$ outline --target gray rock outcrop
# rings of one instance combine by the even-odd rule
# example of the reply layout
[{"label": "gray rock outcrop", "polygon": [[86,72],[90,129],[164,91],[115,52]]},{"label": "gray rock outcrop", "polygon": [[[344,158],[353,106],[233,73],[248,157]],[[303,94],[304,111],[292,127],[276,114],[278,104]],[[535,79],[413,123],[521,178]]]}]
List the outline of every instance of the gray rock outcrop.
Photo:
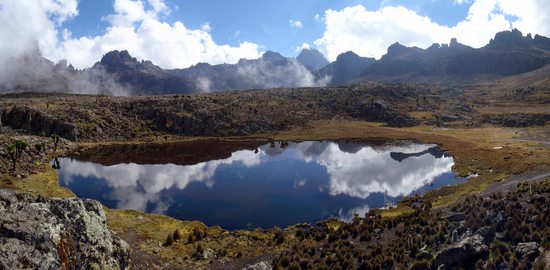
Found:
[{"label": "gray rock outcrop", "polygon": [[442,250],[435,255],[434,265],[439,266],[443,265],[443,269],[450,269],[464,264],[465,263],[471,262],[475,263],[478,259],[483,257],[487,255],[490,249],[484,243],[483,237],[475,233],[474,235],[464,238],[460,241]]},{"label": "gray rock outcrop", "polygon": [[245,267],[241,269],[245,270],[267,270],[272,269],[272,266],[270,262],[268,261],[262,261],[254,264],[248,265]]},{"label": "gray rock outcrop", "polygon": [[516,253],[520,255],[522,257],[520,258],[526,257],[530,259],[535,259],[540,253],[539,249],[539,245],[535,242],[521,242],[523,243],[518,243],[518,244],[515,249]]},{"label": "gray rock outcrop", "polygon": [[105,214],[100,203],[94,200],[72,199],[52,199],[34,198],[30,195],[7,190],[0,190],[0,269],[126,269],[129,264],[129,253],[127,244],[115,236],[107,227]]},{"label": "gray rock outcrop", "polygon": [[79,138],[79,133],[76,127],[70,123],[64,122],[52,116],[34,109],[22,106],[14,106],[11,108],[5,109],[0,111],[1,119],[0,126],[9,126],[15,129],[20,129],[31,133],[38,134],[44,131],[47,135],[56,134],[69,140],[75,141]]},{"label": "gray rock outcrop", "polygon": [[370,103],[366,104],[366,108],[364,112],[366,120],[370,121],[379,122],[385,122],[388,126],[395,127],[407,127],[416,125],[417,121],[413,118],[406,114],[402,113],[384,100],[374,100]]},{"label": "gray rock outcrop", "polygon": [[445,113],[441,115],[441,120],[445,122],[454,122],[460,120],[460,117],[457,115],[451,114],[449,113]]}]

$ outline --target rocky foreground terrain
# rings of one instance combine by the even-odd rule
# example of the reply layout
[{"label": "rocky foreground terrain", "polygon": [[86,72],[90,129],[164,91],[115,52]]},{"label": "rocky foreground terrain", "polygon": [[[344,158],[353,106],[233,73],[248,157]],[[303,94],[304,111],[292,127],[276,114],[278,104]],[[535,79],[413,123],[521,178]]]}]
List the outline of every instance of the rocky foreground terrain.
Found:
[{"label": "rocky foreground terrain", "polygon": [[550,180],[539,182],[518,184],[515,189],[504,193],[499,192],[484,196],[470,196],[462,199],[451,207],[442,211],[432,211],[430,202],[414,196],[404,202],[415,210],[411,213],[392,218],[382,218],[378,210],[371,211],[364,217],[356,216],[351,223],[343,224],[335,230],[323,224],[312,226],[300,226],[295,233],[299,241],[292,249],[274,258],[273,263],[274,269],[309,269],[314,267],[318,269],[401,269],[409,267],[413,269],[544,269],[547,262],[546,252],[550,243],[550,210],[548,202],[550,198]]},{"label": "rocky foreground terrain", "polygon": [[77,199],[45,199],[41,197],[35,198],[28,194],[0,189],[0,269],[125,269],[129,264],[129,249],[127,244],[110,231],[106,225],[106,217],[101,204],[97,201]]}]

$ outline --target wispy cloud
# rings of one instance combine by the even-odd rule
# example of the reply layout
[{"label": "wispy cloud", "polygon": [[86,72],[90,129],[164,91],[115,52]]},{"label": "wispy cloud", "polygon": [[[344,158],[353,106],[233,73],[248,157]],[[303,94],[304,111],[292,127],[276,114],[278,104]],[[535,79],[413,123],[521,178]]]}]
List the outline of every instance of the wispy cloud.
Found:
[{"label": "wispy cloud", "polygon": [[289,20],[289,25],[290,23],[291,28],[296,29],[302,29],[303,27],[303,23],[301,21],[297,20],[291,20],[293,19]]}]

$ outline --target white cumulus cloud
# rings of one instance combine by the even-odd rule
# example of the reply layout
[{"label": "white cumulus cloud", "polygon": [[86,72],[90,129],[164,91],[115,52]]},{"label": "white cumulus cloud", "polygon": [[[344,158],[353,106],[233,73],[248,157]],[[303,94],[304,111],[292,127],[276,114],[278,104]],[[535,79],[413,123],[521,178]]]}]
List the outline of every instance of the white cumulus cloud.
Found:
[{"label": "white cumulus cloud", "polygon": [[251,42],[242,42],[237,46],[223,45],[215,42],[209,32],[213,28],[207,23],[199,29],[189,29],[181,22],[169,23],[161,19],[171,11],[163,0],[115,0],[113,4],[113,13],[105,17],[109,25],[101,35],[95,36],[75,37],[66,29],[62,29],[62,23],[78,15],[77,0],[67,0],[63,1],[53,0],[32,1],[2,0],[0,7],[0,39],[12,42],[1,42],[0,47],[0,65],[6,57],[18,55],[36,47],[34,44],[38,44],[44,56],[54,61],[66,59],[77,68],[89,67],[101,58],[103,54],[115,49],[126,50],[139,59],[150,60],[164,68],[184,68],[199,62],[218,63],[235,63],[242,58],[256,58],[261,55],[260,46]]},{"label": "white cumulus cloud", "polygon": [[[402,6],[385,6],[377,10],[369,10],[361,5],[345,8],[341,10],[327,10],[324,15],[325,28],[323,36],[315,41],[318,48],[328,56],[329,60],[335,60],[338,54],[351,50],[363,56],[379,58],[386,53],[388,46],[396,42],[409,46],[427,47],[434,43],[448,43],[451,38],[456,37],[460,42],[473,47],[481,47],[488,43],[496,32],[517,28],[521,31],[550,36],[550,6],[543,0],[528,0],[524,1],[504,0],[474,0],[469,9],[467,17],[453,26],[440,25],[428,17],[420,15],[414,11]],[[460,0],[456,2],[464,4],[465,0]]]}]

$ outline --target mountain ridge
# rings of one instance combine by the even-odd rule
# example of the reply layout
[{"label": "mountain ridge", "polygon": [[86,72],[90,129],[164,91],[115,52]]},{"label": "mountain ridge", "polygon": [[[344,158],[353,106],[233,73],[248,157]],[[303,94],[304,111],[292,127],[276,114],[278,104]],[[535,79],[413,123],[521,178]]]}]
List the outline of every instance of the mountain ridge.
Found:
[{"label": "mountain ridge", "polygon": [[414,47],[406,47],[397,43],[390,46],[386,55],[362,71],[359,80],[373,80],[387,82],[407,82],[416,76],[420,78],[433,77],[452,78],[488,76],[502,77],[516,75],[533,71],[550,64],[550,39],[538,35],[534,38],[529,35],[525,36],[517,29],[500,32],[485,46],[477,49],[458,43],[456,39],[452,39],[449,44],[434,44],[426,49],[422,49]]},{"label": "mountain ridge", "polygon": [[[37,48],[31,54],[12,59],[13,64],[3,76],[7,82],[0,83],[0,90],[11,90],[28,91],[36,88],[45,91],[110,94],[121,95],[150,95],[177,94],[289,87],[308,87],[332,85],[342,85],[365,81],[403,83],[425,83],[452,86],[484,81],[502,80],[503,78],[514,77],[541,69],[544,74],[537,73],[537,78],[549,73],[544,67],[550,64],[550,39],[539,35],[523,35],[518,29],[496,33],[488,44],[480,48],[473,48],[460,43],[454,38],[447,44],[433,44],[425,49],[405,46],[397,42],[389,46],[386,54],[379,59],[362,57],[351,51],[340,54],[334,62],[328,63],[320,51],[313,49],[305,49],[295,58],[285,57],[276,52],[267,51],[257,59],[241,59],[237,63],[212,65],[207,63],[199,63],[187,68],[177,69],[164,69],[147,60],[138,60],[125,50],[115,50],[107,53],[91,67],[83,70],[76,70],[64,61],[55,64],[42,56]],[[538,85],[547,80],[537,80]]]}]

